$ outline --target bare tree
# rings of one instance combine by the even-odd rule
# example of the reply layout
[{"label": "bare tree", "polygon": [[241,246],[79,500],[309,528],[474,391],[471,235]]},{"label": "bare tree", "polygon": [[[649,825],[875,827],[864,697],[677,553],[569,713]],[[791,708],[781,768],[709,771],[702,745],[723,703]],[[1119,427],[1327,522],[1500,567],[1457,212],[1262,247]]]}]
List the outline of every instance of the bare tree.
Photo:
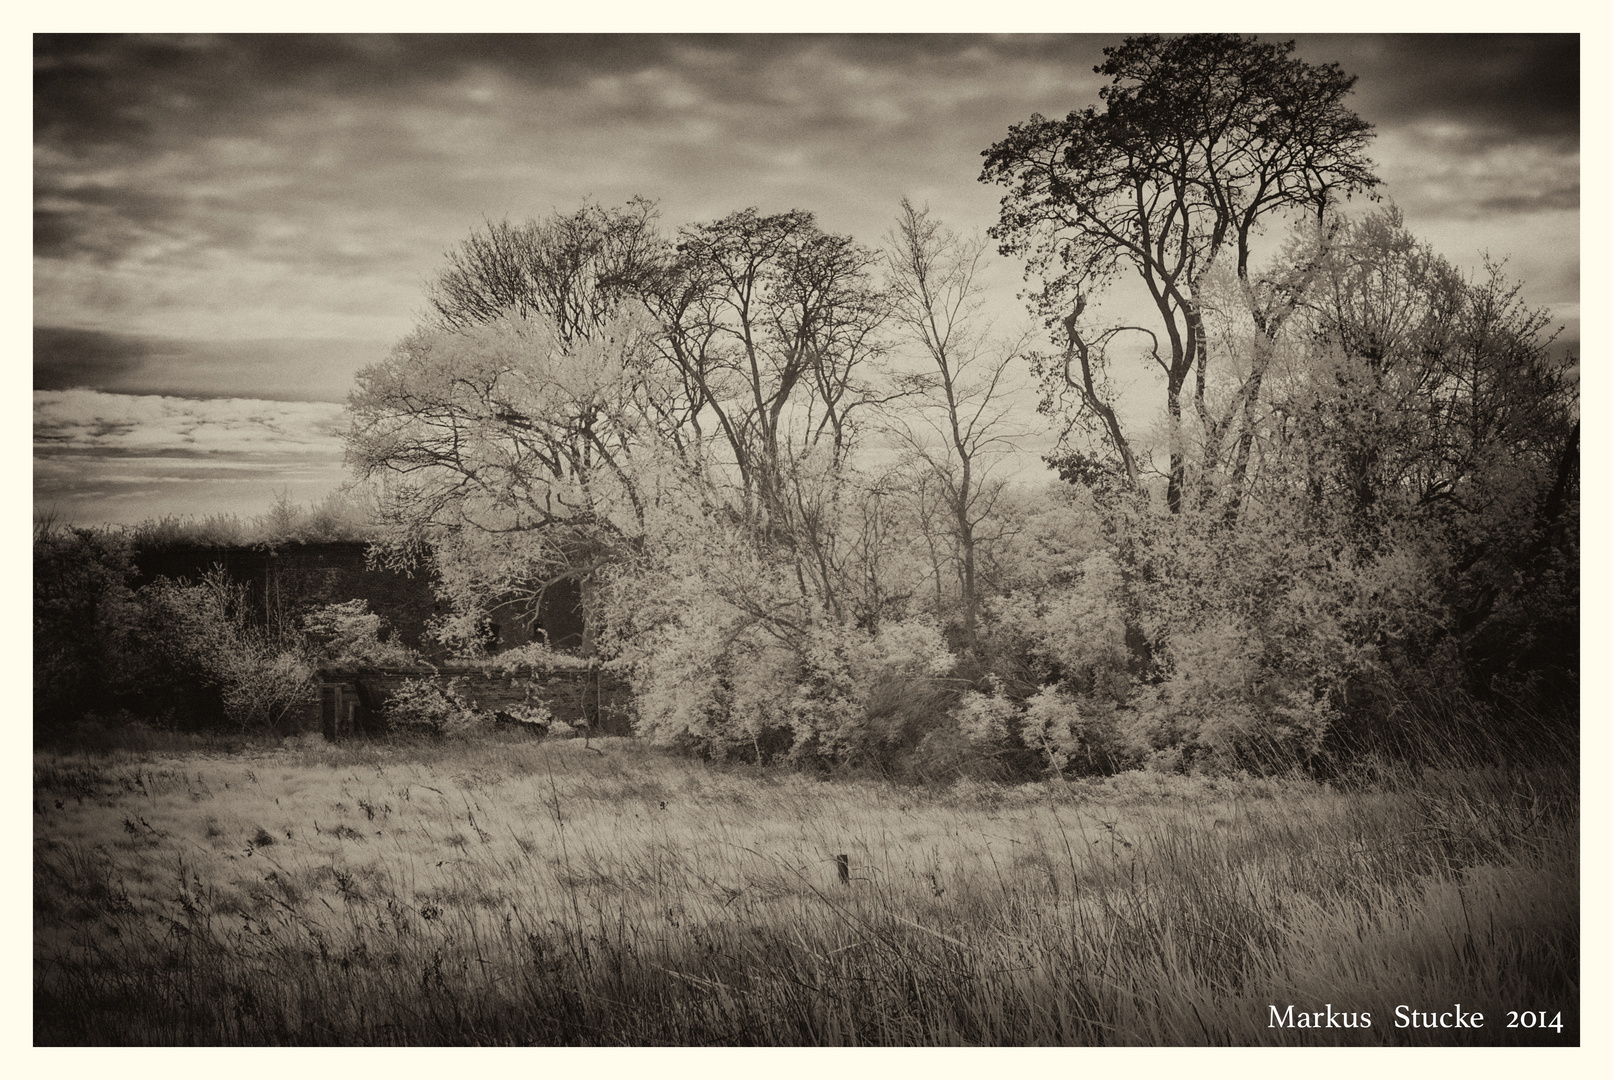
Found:
[{"label": "bare tree", "polygon": [[564,342],[593,337],[625,300],[637,295],[655,264],[662,244],[657,232],[655,203],[637,197],[623,207],[605,208],[589,202],[571,214],[556,214],[542,221],[485,223],[446,255],[446,264],[428,288],[427,296],[439,329],[455,331],[486,323],[512,312],[521,316],[541,315],[551,323]]},{"label": "bare tree", "polygon": [[757,538],[792,549],[803,593],[815,594],[836,617],[842,616],[838,594],[837,503],[843,489],[838,477],[853,446],[860,412],[879,401],[870,374],[885,345],[877,333],[886,316],[886,303],[869,275],[876,256],[848,237],[825,233],[805,210],[765,216],[750,208],[717,221],[685,228],[657,284],[644,298],[662,328],[657,340],[663,359],[690,396],[689,424],[701,433],[708,431],[737,475],[742,513]]},{"label": "bare tree", "polygon": [[983,240],[962,238],[904,198],[896,225],[887,237],[887,260],[894,320],[927,355],[928,369],[905,380],[911,396],[903,400],[903,413],[917,421],[898,424],[900,436],[940,493],[959,575],[963,635],[969,648],[974,648],[981,595],[978,565],[981,529],[1003,484],[991,475],[992,465],[1014,446],[1021,429],[1009,419],[1015,385],[1009,369],[1023,357],[1023,342],[994,341],[981,309],[980,270],[987,251]]}]

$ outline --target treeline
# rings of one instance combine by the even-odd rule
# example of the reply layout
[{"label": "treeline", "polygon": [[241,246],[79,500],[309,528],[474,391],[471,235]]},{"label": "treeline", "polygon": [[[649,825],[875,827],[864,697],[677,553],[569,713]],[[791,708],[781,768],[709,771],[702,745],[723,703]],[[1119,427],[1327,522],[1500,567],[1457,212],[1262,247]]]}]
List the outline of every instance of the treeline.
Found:
[{"label": "treeline", "polygon": [[[235,514],[214,514],[203,516],[168,516],[147,520],[136,525],[114,530],[137,559],[141,556],[169,550],[195,548],[273,548],[291,544],[370,540],[374,537],[373,511],[357,491],[335,491],[309,506],[293,502],[286,491],[281,493],[266,512],[245,519]],[[40,516],[35,527],[50,532],[59,524],[48,513]]]},{"label": "treeline", "polygon": [[[1576,732],[1578,652],[1578,369],[1496,268],[1471,279],[1410,235],[1393,208],[1345,216],[1341,199],[1373,188],[1368,125],[1343,105],[1354,79],[1292,57],[1292,47],[1226,35],[1133,38],[1106,53],[1103,107],[1025,122],[985,153],[983,180],[1007,189],[993,237],[1002,253],[1023,259],[1046,340],[998,337],[983,314],[986,248],[905,202],[878,248],[822,230],[811,213],[747,211],[667,230],[648,200],[480,228],[452,251],[428,294],[432,314],[382,362],[363,371],[350,401],[349,461],[378,498],[374,534],[385,560],[430,563],[452,612],[439,632],[474,655],[494,604],[536,601],[562,580],[580,585],[589,629],[583,648],[632,670],[642,735],[702,754],[929,777],[974,772],[1344,769],[1375,760],[1560,753]],[[1057,424],[1056,483],[1009,484],[1018,437],[1040,423]],[[1125,280],[1153,301],[1148,325],[1104,320],[1100,299]],[[1162,400],[1138,405],[1137,371],[1158,370]],[[1036,415],[1016,391],[1031,377],[1041,386]]]},{"label": "treeline", "polygon": [[[647,201],[480,229],[455,250],[429,294],[434,314],[383,363],[361,373],[348,449],[362,476],[387,484],[385,541],[399,559],[429,543],[469,643],[489,598],[579,580],[598,648],[634,667],[643,733],[708,754],[929,772],[976,768],[1333,768],[1375,754],[1414,757],[1556,744],[1577,700],[1577,379],[1573,359],[1554,353],[1546,322],[1496,270],[1471,280],[1408,233],[1393,208],[1346,218],[1340,200],[1373,189],[1368,125],[1343,105],[1354,79],[1292,57],[1292,47],[1224,35],[1132,39],[1106,53],[1103,107],[1020,124],[986,153],[983,180],[1007,189],[994,239],[1024,261],[1051,348],[993,337],[981,313],[983,248],[906,203],[879,249],[820,229],[811,214],[742,212],[665,232]],[[1001,469],[1026,418],[1009,390],[1021,371],[1040,378],[1043,414],[1061,425],[1058,492],[1015,491]],[[1098,299],[1127,278],[1143,284],[1158,317],[1145,326],[1104,322]],[[1158,367],[1164,390],[1152,428],[1135,429],[1129,363]]]}]

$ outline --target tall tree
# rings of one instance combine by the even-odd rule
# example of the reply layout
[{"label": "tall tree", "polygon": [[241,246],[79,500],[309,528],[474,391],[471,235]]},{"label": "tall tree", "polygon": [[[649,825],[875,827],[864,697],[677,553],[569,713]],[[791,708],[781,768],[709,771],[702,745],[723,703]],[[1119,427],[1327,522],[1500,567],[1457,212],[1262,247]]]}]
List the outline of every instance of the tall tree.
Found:
[{"label": "tall tree", "polygon": [[930,361],[925,371],[906,380],[913,395],[903,402],[904,413],[916,417],[917,424],[901,423],[899,433],[941,497],[958,578],[963,635],[968,648],[974,648],[982,590],[978,563],[984,528],[1003,483],[990,475],[995,458],[1014,448],[1017,429],[1009,417],[1015,387],[1009,369],[1021,359],[1023,342],[993,341],[983,316],[979,272],[987,250],[981,241],[964,239],[904,198],[897,221],[887,240],[887,260],[894,320]]},{"label": "tall tree", "polygon": [[1535,708],[1576,693],[1577,618],[1578,393],[1577,360],[1555,347],[1547,313],[1528,307],[1495,265],[1471,279],[1409,234],[1392,210],[1339,226],[1281,346],[1300,361],[1273,389],[1267,428],[1272,435],[1261,491],[1263,502],[1293,501],[1309,524],[1363,554],[1415,547],[1439,570],[1445,616],[1436,634],[1398,646],[1428,656],[1442,649],[1462,659],[1473,694],[1522,697]]},{"label": "tall tree", "polygon": [[753,538],[783,554],[811,607],[843,619],[840,582],[848,556],[840,531],[841,473],[854,442],[859,412],[877,399],[866,371],[885,348],[877,333],[887,308],[869,273],[877,257],[848,238],[827,233],[804,211],[762,216],[753,209],[682,230],[675,244],[655,232],[652,204],[639,199],[618,210],[592,206],[525,226],[487,225],[455,249],[429,292],[435,315],[382,363],[362,371],[350,407],[349,460],[365,478],[386,478],[393,547],[406,560],[429,542],[441,578],[473,614],[477,597],[536,597],[563,577],[580,582],[586,607],[602,567],[640,544],[654,500],[689,480],[697,486],[685,495],[740,522]]},{"label": "tall tree", "polygon": [[388,557],[407,565],[429,550],[441,584],[459,616],[461,638],[475,639],[475,625],[492,604],[521,606],[518,616],[532,617],[546,590],[564,580],[576,581],[590,607],[601,567],[638,539],[646,512],[638,459],[665,449],[667,431],[686,427],[689,402],[657,366],[641,298],[658,280],[668,254],[652,202],[638,197],[621,207],[584,206],[540,221],[486,223],[453,249],[427,291],[432,313],[385,361],[363,370],[349,402],[348,460],[362,478],[384,481]]},{"label": "tall tree", "polygon": [[1355,81],[1333,64],[1315,66],[1292,56],[1294,42],[1268,43],[1236,35],[1212,34],[1170,38],[1146,34],[1105,50],[1106,60],[1094,70],[1111,80],[1099,93],[1104,109],[1080,109],[1057,121],[1036,114],[987,151],[981,180],[1009,187],[992,233],[1005,253],[1025,257],[1029,275],[1042,279],[1032,305],[1050,324],[1062,327],[1067,353],[1080,358],[1080,378],[1070,362],[1062,367],[1084,408],[1103,419],[1101,431],[1130,474],[1135,474],[1133,453],[1092,368],[1105,362],[1104,347],[1118,328],[1087,328],[1080,321],[1087,299],[1127,267],[1142,279],[1159,317],[1158,329],[1137,328],[1154,340],[1149,354],[1165,374],[1171,437],[1166,500],[1173,513],[1182,511],[1189,466],[1183,424],[1189,378],[1196,374],[1190,400],[1203,431],[1205,471],[1216,470],[1229,427],[1252,416],[1270,352],[1260,347],[1229,408],[1217,413],[1208,394],[1209,352],[1198,288],[1201,277],[1218,260],[1231,259],[1260,329],[1268,341],[1286,307],[1280,290],[1250,278],[1251,243],[1268,217],[1298,210],[1322,217],[1338,198],[1378,184],[1364,151],[1372,128],[1343,104]]},{"label": "tall tree", "polygon": [[848,237],[824,232],[805,210],[765,216],[750,208],[717,221],[684,228],[657,284],[644,297],[662,330],[656,339],[665,365],[690,399],[689,422],[737,474],[741,516],[760,540],[783,544],[794,553],[801,586],[837,611],[835,517],[839,475],[854,444],[859,414],[878,400],[870,375],[885,346],[878,333],[888,309],[870,274],[878,257]]},{"label": "tall tree", "polygon": [[431,546],[443,583],[466,585],[449,598],[468,615],[499,594],[537,601],[545,588],[564,578],[580,582],[587,605],[600,565],[643,532],[645,505],[635,459],[654,450],[643,412],[646,321],[622,315],[596,328],[594,338],[567,341],[555,324],[542,316],[508,315],[458,331],[423,329],[402,341],[385,361],[362,370],[349,401],[348,462],[363,479],[383,482],[390,551],[406,563]]}]

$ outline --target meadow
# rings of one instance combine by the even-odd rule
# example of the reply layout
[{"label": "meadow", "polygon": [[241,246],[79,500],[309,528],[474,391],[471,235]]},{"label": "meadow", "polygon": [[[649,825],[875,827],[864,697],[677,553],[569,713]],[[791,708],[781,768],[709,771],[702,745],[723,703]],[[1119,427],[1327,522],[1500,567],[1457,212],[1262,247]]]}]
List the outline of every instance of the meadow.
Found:
[{"label": "meadow", "polygon": [[[1330,787],[1300,777],[1207,779],[1149,773],[1006,786],[969,780],[931,787],[698,762],[627,739],[534,741],[494,736],[459,741],[326,743],[306,736],[279,744],[36,751],[34,769],[34,1035],[36,1044],[1192,1045],[1579,1044],[1578,780],[1569,768],[1431,770]],[[1271,1007],[1371,1014],[1370,1028],[1272,1027]],[[1482,1030],[1396,1028],[1394,1009],[1451,1010],[1485,1013]],[[1510,1011],[1560,1016],[1561,1029],[1506,1027]]]}]

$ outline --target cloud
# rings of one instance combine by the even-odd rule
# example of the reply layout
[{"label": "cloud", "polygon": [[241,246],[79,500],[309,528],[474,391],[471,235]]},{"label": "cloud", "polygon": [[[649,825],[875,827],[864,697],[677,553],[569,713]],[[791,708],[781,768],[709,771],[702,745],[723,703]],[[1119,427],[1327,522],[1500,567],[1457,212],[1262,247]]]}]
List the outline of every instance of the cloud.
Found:
[{"label": "cloud", "polygon": [[1468,219],[1480,230],[1492,225],[1505,230],[1507,220],[1552,211],[1577,211],[1580,203],[1579,102],[1580,49],[1578,35],[1305,35],[1298,38],[1298,53],[1313,61],[1336,62],[1359,77],[1351,105],[1378,128],[1372,150],[1388,195],[1407,213],[1408,223],[1421,233],[1426,222]]},{"label": "cloud", "polygon": [[200,340],[60,327],[34,328],[34,390],[96,390],[122,394],[172,395],[190,398],[253,398],[280,401],[344,403],[358,370],[385,357],[386,342],[346,339]]},{"label": "cloud", "polygon": [[262,513],[282,491],[298,502],[314,502],[346,481],[340,434],[346,423],[342,408],[333,404],[232,399],[198,400],[168,396],[107,394],[83,389],[34,393],[34,495],[36,508],[54,511],[63,521],[132,523],[154,517],[226,511],[246,515]]},{"label": "cloud", "polygon": [[1392,34],[1388,35],[1301,35],[1298,52],[1308,58],[1339,61],[1344,69],[1359,76],[1356,93],[1360,111],[1385,128],[1445,121],[1488,132],[1494,141],[1578,140],[1580,49],[1578,34]]},{"label": "cloud", "polygon": [[[983,140],[1044,101],[1025,94],[1057,85],[1045,104],[1066,106],[1075,87],[1093,82],[1081,52],[1096,53],[1096,39],[786,36],[270,38],[245,37],[42,37],[36,45],[36,224],[39,258],[126,259],[147,268],[192,267],[206,252],[226,249],[266,265],[340,275],[413,264],[403,309],[441,250],[483,214],[539,214],[590,193],[617,200],[638,192],[698,203],[701,216],[719,216],[773,191],[811,195],[815,183],[858,171],[891,173],[938,156],[961,187],[972,185]],[[699,201],[710,188],[719,207]]]},{"label": "cloud", "polygon": [[55,390],[83,387],[110,389],[121,380],[138,371],[151,348],[151,343],[135,337],[72,328],[36,327],[34,331],[34,390]]},{"label": "cloud", "polygon": [[1451,218],[1493,218],[1555,210],[1577,211],[1580,203],[1580,158],[1577,145],[1563,145],[1556,140],[1497,144],[1468,126],[1429,122],[1383,132],[1374,146],[1387,192],[1409,215]]},{"label": "cloud", "polygon": [[36,454],[59,455],[65,452],[91,452],[102,455],[155,454],[252,456],[256,455],[341,457],[340,431],[346,426],[342,407],[328,403],[267,401],[234,398],[203,400],[175,397],[112,394],[86,390],[38,391],[34,396],[34,433]]},{"label": "cloud", "polygon": [[[335,342],[363,343],[367,363],[410,328],[444,252],[485,219],[539,217],[591,197],[611,205],[638,193],[660,199],[668,225],[715,218],[747,206],[812,209],[825,227],[876,244],[905,194],[965,232],[992,224],[1000,192],[977,182],[981,151],[1034,111],[1056,116],[1098,100],[1093,66],[1116,36],[838,35],[690,36],[40,36],[35,42],[36,324],[161,342],[148,351],[120,346],[45,359],[40,386],[278,398],[300,392],[339,401],[357,364]],[[1529,238],[1508,223],[1578,210],[1577,37],[1315,35],[1300,38],[1299,55],[1361,74],[1354,105],[1379,128],[1380,173],[1414,230],[1458,219],[1479,248],[1486,232],[1529,248]],[[1541,241],[1515,264],[1548,267],[1555,299],[1568,275]],[[245,343],[297,339],[310,344],[276,350]]]}]

